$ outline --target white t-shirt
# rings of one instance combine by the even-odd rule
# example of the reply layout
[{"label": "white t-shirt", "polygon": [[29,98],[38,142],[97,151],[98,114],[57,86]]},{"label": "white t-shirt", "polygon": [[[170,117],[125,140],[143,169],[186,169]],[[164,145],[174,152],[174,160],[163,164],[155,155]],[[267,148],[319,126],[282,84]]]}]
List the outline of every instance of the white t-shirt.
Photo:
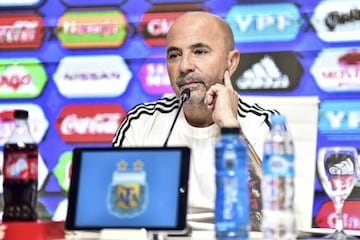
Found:
[{"label": "white t-shirt", "polygon": [[[183,110],[179,115],[168,142],[167,146],[188,146],[191,150],[191,160],[189,180],[189,192],[188,201],[189,207],[214,209],[215,187],[215,173],[214,154],[215,144],[220,136],[220,129],[216,124],[203,128],[194,127],[188,124],[184,116]],[[180,103],[174,94],[160,99],[154,102],[139,104],[129,111],[126,117],[118,129],[113,139],[113,147],[139,146],[163,146],[174,119]],[[256,104],[251,105],[242,101],[239,96],[238,107],[238,119],[243,132],[256,151],[258,156],[262,157],[262,151],[264,138],[269,130],[270,122],[270,116],[274,111],[265,110]]]}]

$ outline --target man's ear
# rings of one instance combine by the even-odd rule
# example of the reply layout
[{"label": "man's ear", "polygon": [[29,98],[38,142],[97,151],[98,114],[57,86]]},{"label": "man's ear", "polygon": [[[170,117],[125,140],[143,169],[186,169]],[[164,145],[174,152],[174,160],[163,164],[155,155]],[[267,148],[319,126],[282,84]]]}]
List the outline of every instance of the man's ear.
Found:
[{"label": "man's ear", "polygon": [[231,76],[236,70],[240,61],[240,52],[236,49],[234,49],[230,51],[228,55],[228,69],[230,73]]}]

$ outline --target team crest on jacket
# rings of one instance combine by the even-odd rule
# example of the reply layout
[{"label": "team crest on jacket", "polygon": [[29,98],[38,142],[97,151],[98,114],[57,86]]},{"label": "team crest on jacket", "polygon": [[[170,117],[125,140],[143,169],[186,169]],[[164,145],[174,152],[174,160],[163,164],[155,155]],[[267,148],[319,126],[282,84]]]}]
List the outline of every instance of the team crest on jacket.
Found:
[{"label": "team crest on jacket", "polygon": [[118,164],[117,169],[113,172],[112,181],[109,186],[108,195],[108,209],[110,213],[116,216],[121,218],[126,217],[134,217],[142,213],[146,209],[147,203],[147,195],[148,193],[146,181],[146,174],[143,170],[143,162],[139,160],[134,162],[132,168],[129,169],[127,165],[128,163],[122,160]]}]

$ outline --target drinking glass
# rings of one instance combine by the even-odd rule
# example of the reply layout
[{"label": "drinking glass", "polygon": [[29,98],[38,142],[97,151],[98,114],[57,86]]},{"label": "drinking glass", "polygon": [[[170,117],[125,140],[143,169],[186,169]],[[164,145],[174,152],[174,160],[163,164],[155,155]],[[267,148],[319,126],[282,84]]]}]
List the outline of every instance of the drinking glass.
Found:
[{"label": "drinking glass", "polygon": [[349,236],[344,232],[343,223],[342,209],[345,201],[352,191],[358,179],[359,175],[358,156],[356,148],[348,146],[338,146],[334,147],[324,147],[319,149],[317,164],[317,170],[319,179],[326,193],[334,203],[336,217],[335,230],[336,231],[324,237],[330,239],[356,239],[356,237]]}]

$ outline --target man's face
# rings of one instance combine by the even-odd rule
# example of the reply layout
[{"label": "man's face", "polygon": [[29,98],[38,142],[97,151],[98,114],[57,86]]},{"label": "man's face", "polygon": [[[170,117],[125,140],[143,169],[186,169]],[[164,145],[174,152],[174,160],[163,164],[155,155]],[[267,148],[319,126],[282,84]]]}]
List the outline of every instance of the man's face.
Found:
[{"label": "man's face", "polygon": [[223,83],[224,72],[227,67],[227,51],[225,50],[224,35],[215,22],[209,22],[208,19],[194,21],[193,19],[182,19],[183,21],[177,22],[170,31],[167,38],[167,69],[174,92],[178,95],[186,88],[191,89],[191,97],[187,103],[198,103],[202,104],[204,100],[205,94],[211,85],[218,83]]}]

